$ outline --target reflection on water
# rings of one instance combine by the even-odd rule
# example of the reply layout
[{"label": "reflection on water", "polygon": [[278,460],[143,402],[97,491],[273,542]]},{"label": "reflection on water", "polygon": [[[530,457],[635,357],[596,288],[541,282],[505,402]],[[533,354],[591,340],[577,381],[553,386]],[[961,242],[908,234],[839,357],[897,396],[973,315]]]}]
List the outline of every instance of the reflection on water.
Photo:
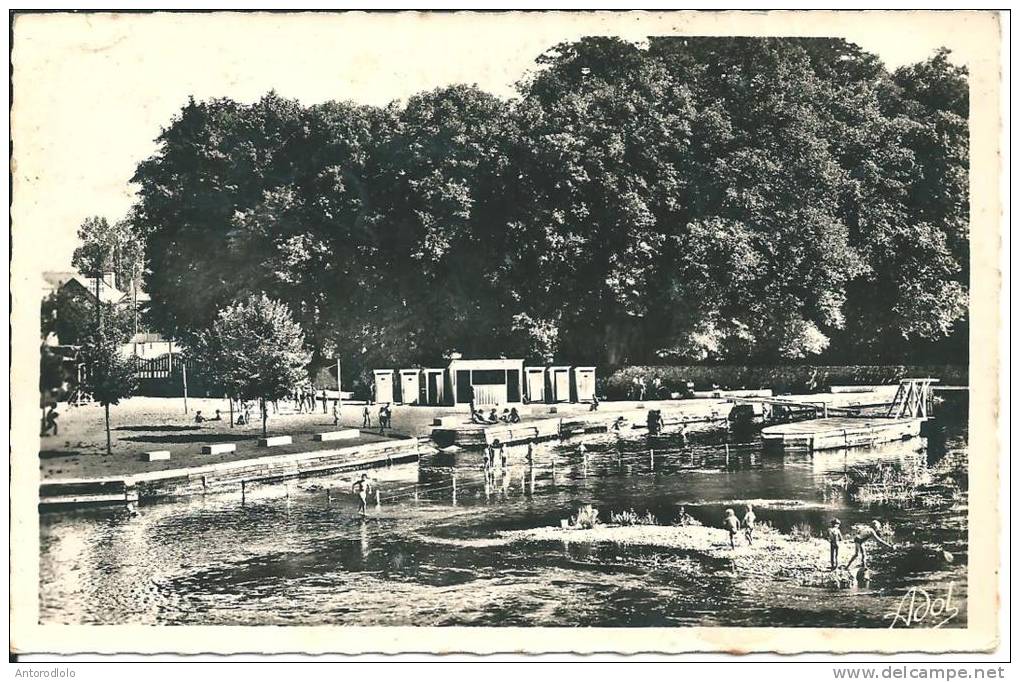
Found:
[{"label": "reflection on water", "polygon": [[[947,626],[966,625],[966,436],[964,428],[949,426],[936,437],[843,452],[777,456],[763,453],[756,443],[727,443],[728,434],[707,432],[655,437],[603,434],[570,441],[537,446],[529,464],[524,447],[511,448],[509,468],[489,475],[482,470],[480,453],[470,451],[426,457],[419,463],[378,470],[379,507],[370,499],[370,518],[361,521],[349,492],[353,474],[247,488],[243,505],[239,492],[140,506],[136,516],[115,508],[41,515],[41,622],[82,623],[639,626],[693,625],[885,627],[902,594],[912,585],[942,594],[950,583],[961,615]],[[783,532],[808,526],[817,535],[837,516],[845,528],[879,517],[894,527],[896,549],[873,551],[873,580],[865,587],[838,591],[735,573],[729,561],[659,548],[561,542],[506,543],[498,531],[559,524],[585,502],[598,507],[604,520],[614,511],[650,512],[662,523],[672,522],[681,503],[701,523],[719,525],[725,507],[754,502],[758,516]],[[882,466],[929,469],[954,480],[963,493],[930,505],[858,505],[831,481]],[[952,563],[939,559],[943,549],[953,554]]]}]

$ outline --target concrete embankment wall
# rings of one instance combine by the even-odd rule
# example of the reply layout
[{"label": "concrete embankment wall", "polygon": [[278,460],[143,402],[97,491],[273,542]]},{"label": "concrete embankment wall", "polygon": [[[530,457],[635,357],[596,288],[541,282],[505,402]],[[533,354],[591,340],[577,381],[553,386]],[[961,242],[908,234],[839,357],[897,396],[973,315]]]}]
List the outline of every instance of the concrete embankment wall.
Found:
[{"label": "concrete embankment wall", "polygon": [[388,441],[317,451],[262,457],[183,468],[149,472],[130,476],[48,481],[40,484],[40,505],[45,506],[122,502],[199,494],[240,488],[242,483],[273,482],[310,475],[371,468],[391,464],[417,461],[419,454],[418,438],[403,438]]},{"label": "concrete embankment wall", "polygon": [[651,399],[652,381],[659,376],[665,395],[683,390],[688,382],[692,382],[696,390],[708,389],[714,386],[731,389],[770,389],[777,394],[791,392],[799,393],[825,389],[833,385],[885,385],[898,383],[902,378],[919,377],[939,378],[942,385],[968,385],[968,365],[850,365],[846,366],[824,365],[770,365],[756,366],[734,365],[690,365],[686,366],[630,366],[617,369],[600,381],[600,392],[612,400],[632,397],[635,385],[633,380],[644,377],[646,385],[646,397]]},{"label": "concrete embankment wall", "polygon": [[[734,404],[728,398],[751,398],[760,396],[761,391],[717,392],[716,397],[674,401],[647,401],[640,407],[614,410],[611,403],[602,403],[602,409],[595,412],[527,420],[520,424],[487,426],[465,423],[440,426],[432,431],[433,440],[440,446],[455,444],[462,447],[481,447],[497,438],[503,443],[518,443],[557,437],[567,437],[583,433],[608,430],[619,418],[623,420],[622,429],[646,428],[648,411],[652,409],[660,411],[666,426],[675,426],[682,423],[725,423]],[[830,407],[847,407],[883,404],[893,400],[897,386],[879,386],[865,393],[815,394],[781,397],[786,400],[817,404],[824,403]]]}]

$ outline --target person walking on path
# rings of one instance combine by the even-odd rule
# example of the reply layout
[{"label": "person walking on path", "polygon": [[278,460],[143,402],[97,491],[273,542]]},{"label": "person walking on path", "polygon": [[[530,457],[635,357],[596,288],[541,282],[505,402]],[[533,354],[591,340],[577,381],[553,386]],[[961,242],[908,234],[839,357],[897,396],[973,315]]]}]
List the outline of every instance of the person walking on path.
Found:
[{"label": "person walking on path", "polygon": [[749,545],[753,544],[753,532],[755,527],[756,517],[751,504],[747,504],[745,514],[742,521],[745,537]]},{"label": "person walking on path", "polygon": [[828,532],[828,539],[830,547],[830,569],[834,571],[839,567],[838,559],[839,551],[839,544],[843,539],[842,533],[840,527],[840,519],[832,519]]},{"label": "person walking on path", "polygon": [[724,525],[729,534],[731,549],[735,549],[735,538],[739,530],[740,522],[736,516],[732,508],[727,508],[725,512]]},{"label": "person walking on path", "polygon": [[379,427],[379,433],[383,434],[386,427],[386,405],[382,405],[379,409],[378,415]]},{"label": "person walking on path", "polygon": [[370,483],[367,473],[363,473],[360,479],[356,481],[352,486],[352,493],[358,494],[359,500],[358,512],[362,517],[367,516],[367,497],[369,493]]},{"label": "person walking on path", "polygon": [[864,526],[859,529],[854,536],[855,551],[850,561],[846,564],[845,568],[847,571],[860,555],[862,568],[867,571],[868,567],[867,554],[865,543],[870,540],[873,539],[887,548],[892,549],[894,545],[884,540],[881,536],[881,524],[877,519],[872,522],[871,526]]},{"label": "person walking on path", "polygon": [[333,422],[334,426],[338,426],[340,421],[340,417],[339,400],[335,401],[334,400],[332,414],[333,412]]},{"label": "person walking on path", "polygon": [[368,404],[366,404],[363,409],[363,421],[362,428],[371,428],[372,425],[371,420],[371,413]]}]

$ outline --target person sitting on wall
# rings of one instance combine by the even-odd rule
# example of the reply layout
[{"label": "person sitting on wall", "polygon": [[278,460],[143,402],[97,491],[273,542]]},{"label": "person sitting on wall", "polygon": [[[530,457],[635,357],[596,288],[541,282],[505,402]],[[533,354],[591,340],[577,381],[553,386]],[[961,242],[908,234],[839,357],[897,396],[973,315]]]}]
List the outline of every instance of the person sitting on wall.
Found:
[{"label": "person sitting on wall", "polygon": [[221,411],[217,408],[215,411],[215,416],[211,418],[208,419],[208,421],[221,421],[222,419]]},{"label": "person sitting on wall", "polygon": [[487,423],[491,424],[495,424],[499,423],[499,418],[496,409],[492,408],[489,415],[488,414]]},{"label": "person sitting on wall", "polygon": [[504,423],[509,423],[510,417],[510,412],[508,408],[505,408],[499,418],[500,421]]},{"label": "person sitting on wall", "polygon": [[515,424],[521,422],[521,418],[515,406],[510,411],[508,421]]},{"label": "person sitting on wall", "polygon": [[474,410],[471,417],[471,422],[478,424],[485,424],[486,420],[484,414],[481,410]]},{"label": "person sitting on wall", "polygon": [[201,410],[197,410],[194,419],[195,423],[202,423],[206,421],[202,414]]},{"label": "person sitting on wall", "polygon": [[599,405],[599,401],[597,397],[598,396],[593,395],[592,401],[590,407],[590,411],[594,412],[598,410]]}]

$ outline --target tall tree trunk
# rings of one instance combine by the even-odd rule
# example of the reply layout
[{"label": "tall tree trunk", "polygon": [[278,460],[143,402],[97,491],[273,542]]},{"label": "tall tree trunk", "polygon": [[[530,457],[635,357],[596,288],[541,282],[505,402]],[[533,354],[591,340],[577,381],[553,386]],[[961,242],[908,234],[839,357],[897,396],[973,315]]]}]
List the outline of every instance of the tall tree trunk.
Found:
[{"label": "tall tree trunk", "polygon": [[260,402],[262,413],[262,427],[263,437],[266,438],[267,436],[267,408],[265,398],[260,398]]},{"label": "tall tree trunk", "polygon": [[106,439],[106,447],[107,455],[112,455],[111,437],[109,404],[104,405],[105,417]]},{"label": "tall tree trunk", "polygon": [[95,290],[96,304],[96,317],[97,333],[101,328],[101,312],[100,291],[101,279],[99,275],[96,278]]},{"label": "tall tree trunk", "polygon": [[132,282],[133,306],[133,332],[136,337],[139,331],[138,324],[138,304],[137,293],[138,289],[137,282],[137,277],[133,277]]}]

